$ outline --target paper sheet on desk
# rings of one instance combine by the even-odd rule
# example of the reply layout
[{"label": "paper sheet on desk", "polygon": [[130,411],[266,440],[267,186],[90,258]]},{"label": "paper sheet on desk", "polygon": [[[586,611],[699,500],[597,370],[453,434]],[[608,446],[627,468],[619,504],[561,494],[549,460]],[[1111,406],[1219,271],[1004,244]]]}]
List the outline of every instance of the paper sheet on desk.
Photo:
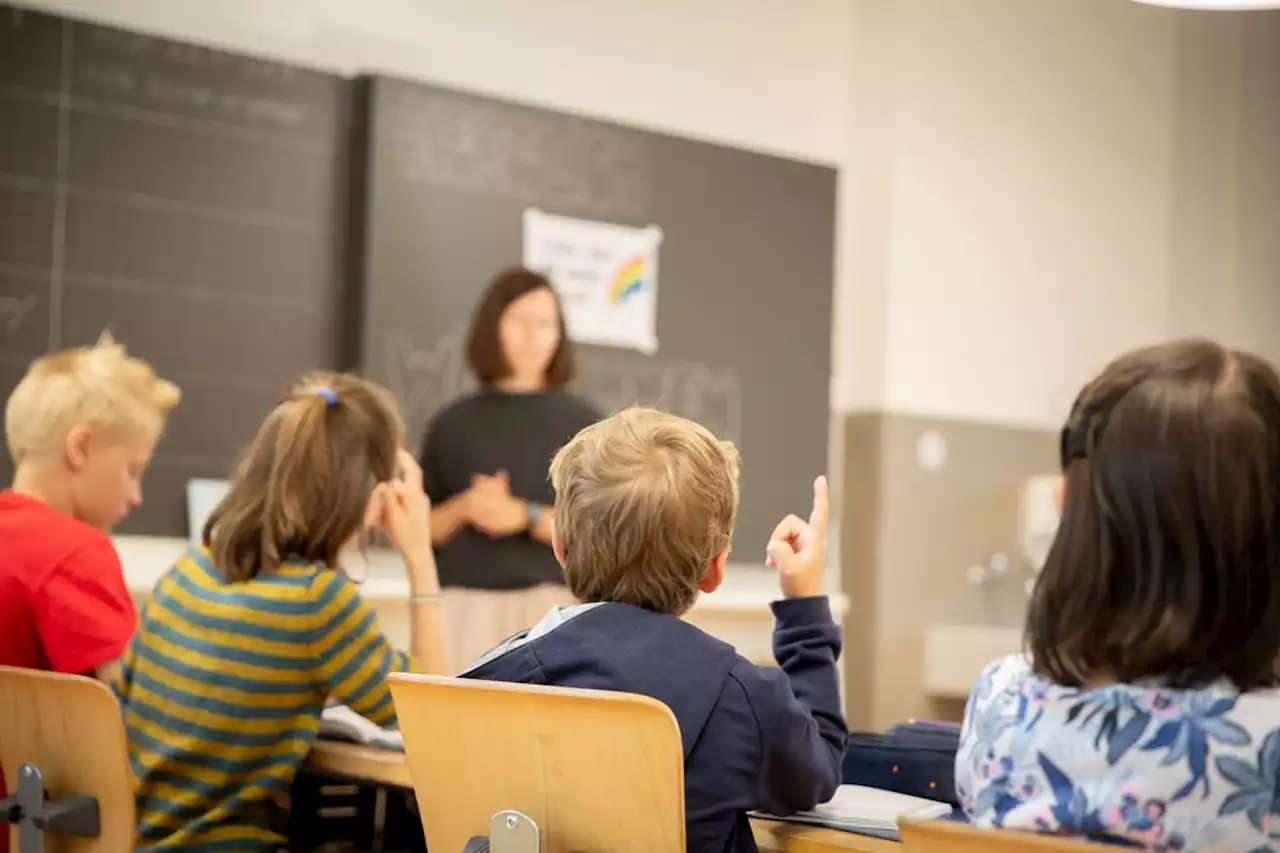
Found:
[{"label": "paper sheet on desk", "polygon": [[383,728],[362,717],[347,706],[338,704],[334,704],[326,707],[322,713],[319,728],[319,738],[349,742],[392,750],[404,751],[403,734],[397,729]]},{"label": "paper sheet on desk", "polygon": [[898,819],[903,816],[924,819],[936,819],[948,816],[953,809],[948,804],[863,786],[841,785],[831,801],[811,810],[784,817],[758,813],[754,816],[775,820],[813,825],[891,840],[899,840]]}]

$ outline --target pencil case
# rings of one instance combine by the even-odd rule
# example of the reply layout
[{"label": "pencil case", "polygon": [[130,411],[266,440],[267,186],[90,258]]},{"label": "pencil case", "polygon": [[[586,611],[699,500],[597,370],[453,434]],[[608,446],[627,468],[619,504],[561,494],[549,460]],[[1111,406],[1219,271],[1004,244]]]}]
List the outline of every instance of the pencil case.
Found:
[{"label": "pencil case", "polygon": [[955,762],[959,744],[959,725],[915,721],[893,726],[887,733],[853,732],[849,735],[842,767],[842,781],[846,784],[862,785],[947,803],[959,807],[955,789]]}]

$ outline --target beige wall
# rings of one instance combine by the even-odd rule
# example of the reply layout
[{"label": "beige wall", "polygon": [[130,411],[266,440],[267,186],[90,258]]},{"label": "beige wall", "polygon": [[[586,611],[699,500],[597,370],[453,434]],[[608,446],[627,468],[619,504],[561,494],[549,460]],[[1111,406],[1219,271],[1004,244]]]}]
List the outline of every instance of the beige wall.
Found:
[{"label": "beige wall", "polygon": [[[863,124],[852,131],[847,182],[858,190],[845,200],[844,256],[852,286],[843,293],[844,326],[861,336],[841,339],[842,363],[861,362],[866,371],[845,386],[842,485],[842,581],[852,600],[846,661],[851,720],[877,728],[913,715],[956,715],[957,704],[931,700],[923,688],[924,628],[930,622],[1018,625],[1026,604],[1018,564],[1012,579],[982,591],[966,583],[965,568],[999,551],[1016,554],[1017,498],[1024,478],[1054,471],[1056,430],[1079,386],[1119,351],[1173,335],[1203,333],[1280,358],[1280,46],[1280,14],[1233,15],[1175,12],[1118,0],[867,0],[858,4],[854,78]],[[936,429],[948,441],[948,461],[935,472],[916,464],[914,445],[923,429]]]},{"label": "beige wall", "polygon": [[855,4],[850,155],[846,161],[837,332],[838,363],[843,372],[832,398],[840,411],[878,410],[1052,427],[1081,383],[1117,352],[1174,334],[1203,333],[1280,356],[1273,231],[1280,216],[1280,96],[1280,13],[1235,14],[1183,12],[1118,0],[859,0]]},{"label": "beige wall", "polygon": [[1239,220],[1239,314],[1241,321],[1238,335],[1243,345],[1253,348],[1280,364],[1280,178],[1280,14],[1251,16],[1243,31],[1243,80],[1241,88],[1242,112],[1238,169],[1240,183]]},{"label": "beige wall", "polygon": [[854,150],[845,174],[851,185],[873,188],[866,197],[847,199],[844,261],[852,271],[841,305],[841,366],[859,360],[879,376],[844,375],[842,406],[1044,426],[1052,423],[1081,381],[1112,353],[1165,334],[1178,14],[1121,0],[859,0],[853,74],[864,121],[849,132]]},{"label": "beige wall", "polygon": [[1280,14],[1187,16],[1179,29],[1173,216],[1170,246],[1170,329],[1173,334],[1196,332],[1211,334],[1280,362],[1280,243],[1275,237],[1280,220]]},{"label": "beige wall", "polygon": [[[845,483],[848,496],[842,508],[844,587],[852,605],[846,621],[846,688],[851,726],[881,728],[910,717],[955,718],[961,710],[955,702],[933,700],[923,689],[925,627],[931,623],[1017,626],[1025,608],[1024,580],[1030,576],[1017,546],[1017,499],[1022,480],[1055,468],[1057,433],[1046,430],[892,414],[851,415],[845,422]],[[966,569],[972,565],[985,565],[997,552],[1007,555],[1013,563],[1007,577],[984,588],[968,584]],[[935,471],[919,464],[918,447],[926,433],[945,442],[947,462]]]}]

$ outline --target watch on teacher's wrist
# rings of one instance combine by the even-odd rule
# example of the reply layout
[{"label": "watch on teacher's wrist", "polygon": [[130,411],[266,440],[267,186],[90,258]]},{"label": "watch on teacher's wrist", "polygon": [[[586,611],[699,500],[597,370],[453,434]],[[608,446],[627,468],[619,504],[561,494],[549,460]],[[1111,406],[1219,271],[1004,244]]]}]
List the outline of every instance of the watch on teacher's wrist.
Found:
[{"label": "watch on teacher's wrist", "polygon": [[541,519],[542,513],[544,508],[543,505],[530,501],[526,501],[526,530],[533,533]]}]

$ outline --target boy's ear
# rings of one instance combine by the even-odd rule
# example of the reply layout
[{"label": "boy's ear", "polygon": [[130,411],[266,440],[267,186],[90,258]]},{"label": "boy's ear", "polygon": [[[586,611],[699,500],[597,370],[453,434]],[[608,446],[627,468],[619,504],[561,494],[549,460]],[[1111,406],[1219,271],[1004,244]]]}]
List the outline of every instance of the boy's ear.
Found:
[{"label": "boy's ear", "polygon": [[726,548],[712,559],[698,585],[700,591],[704,593],[713,593],[720,587],[724,580],[726,571],[726,565],[730,550]]},{"label": "boy's ear", "polygon": [[564,568],[566,560],[564,554],[563,546],[560,540],[556,527],[553,522],[551,534],[551,543],[554,555],[561,567]]},{"label": "boy's ear", "polygon": [[63,452],[65,463],[74,472],[79,472],[87,466],[90,449],[94,439],[93,430],[89,425],[74,425],[68,432],[64,441]]}]

